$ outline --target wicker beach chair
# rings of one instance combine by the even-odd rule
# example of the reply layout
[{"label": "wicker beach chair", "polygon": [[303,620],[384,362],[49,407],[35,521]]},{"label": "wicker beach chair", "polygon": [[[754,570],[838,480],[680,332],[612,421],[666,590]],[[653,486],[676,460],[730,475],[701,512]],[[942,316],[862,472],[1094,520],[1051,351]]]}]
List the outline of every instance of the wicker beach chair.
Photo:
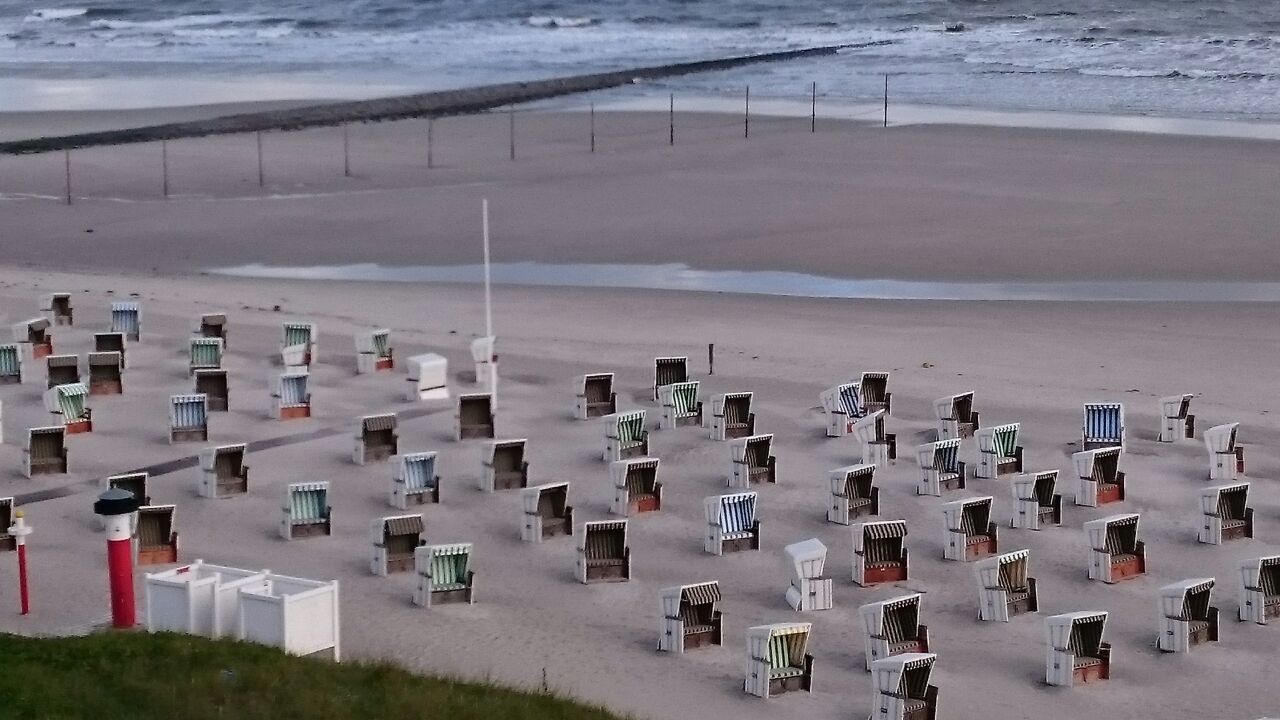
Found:
[{"label": "wicker beach chair", "polygon": [[1030,550],[1024,549],[983,559],[975,564],[975,574],[977,578],[979,594],[979,619],[985,621],[1008,622],[1010,618],[1021,614],[1038,612],[1038,588],[1036,578],[1028,576]]},{"label": "wicker beach chair", "polygon": [[1145,543],[1139,539],[1139,514],[1134,513],[1109,516],[1084,523],[1084,529],[1090,544],[1089,578],[1111,584],[1146,573]]},{"label": "wicker beach chair", "polygon": [[933,401],[934,412],[937,419],[938,439],[942,440],[970,438],[980,428],[979,413],[973,409],[974,401],[974,391],[949,396]]},{"label": "wicker beach chair", "polygon": [[998,550],[998,527],[991,519],[992,497],[988,496],[945,503],[942,507],[947,539],[944,554],[945,559],[966,562],[996,554]]},{"label": "wicker beach chair", "polygon": [[862,605],[859,609],[864,631],[865,668],[869,671],[875,661],[903,654],[929,652],[929,640],[928,627],[920,622],[922,594],[914,593]]},{"label": "wicker beach chair", "polygon": [[414,564],[417,582],[413,597],[414,604],[429,608],[437,604],[454,603],[474,604],[474,585],[475,573],[472,567],[473,547],[471,543],[422,545],[414,550]]},{"label": "wicker beach chair", "polygon": [[812,627],[811,623],[779,623],[752,627],[747,630],[747,665],[744,687],[745,692],[765,699],[788,692],[801,691],[812,692],[814,657],[807,651]]},{"label": "wicker beach chair", "polygon": [[1160,588],[1160,611],[1157,645],[1162,652],[1187,652],[1196,645],[1219,641],[1219,609],[1212,605],[1212,593],[1215,583],[1213,578],[1188,579]]},{"label": "wicker beach chair", "polygon": [[714,555],[722,555],[726,553],[760,549],[760,522],[757,515],[757,492],[745,492],[704,498],[704,513],[707,529],[704,539],[704,551]]},{"label": "wicker beach chair", "polygon": [[384,462],[398,453],[398,421],[395,412],[375,415],[366,415],[359,420],[354,434],[353,452],[352,457],[354,463],[361,466],[376,462]]},{"label": "wicker beach chair", "polygon": [[745,489],[757,484],[776,484],[778,480],[776,457],[771,453],[773,434],[764,434],[734,440],[730,445],[731,473],[728,479],[728,487]]},{"label": "wicker beach chair", "polygon": [[827,521],[843,525],[851,525],[858,517],[873,517],[879,515],[879,489],[874,483],[875,465],[871,464],[845,466],[829,472],[830,489],[830,498],[827,514]]},{"label": "wicker beach chair", "polygon": [[1078,684],[1110,679],[1111,645],[1103,640],[1108,613],[1101,611],[1087,611],[1056,615],[1046,618],[1046,682],[1051,686],[1071,687]]},{"label": "wicker beach chair", "polygon": [[663,485],[658,480],[659,460],[655,458],[641,458],[614,462],[610,466],[610,473],[614,488],[614,499],[610,510],[614,515],[627,516],[660,511],[662,507]]},{"label": "wicker beach chair", "polygon": [[389,501],[392,506],[404,510],[413,505],[440,503],[440,480],[437,470],[437,452],[418,452],[400,455],[392,480]]},{"label": "wicker beach chair", "polygon": [[657,650],[667,652],[680,653],[706,646],[723,644],[723,615],[719,607],[722,598],[719,584],[716,580],[662,589],[660,596],[661,619]]},{"label": "wicker beach chair", "polygon": [[413,570],[415,565],[415,550],[426,543],[422,538],[424,527],[422,514],[409,514],[374,519],[370,526],[370,540],[372,547],[370,562],[370,569],[373,574],[381,576]]},{"label": "wicker beach chair", "polygon": [[627,537],[628,520],[590,521],[584,523],[582,532],[579,536],[576,569],[577,579],[584,584],[603,582],[625,582],[631,579],[632,560]]},{"label": "wicker beach chair", "polygon": [[909,576],[909,552],[904,545],[907,529],[906,520],[864,522],[853,528],[853,579],[856,584],[865,587],[879,584],[906,581]]}]

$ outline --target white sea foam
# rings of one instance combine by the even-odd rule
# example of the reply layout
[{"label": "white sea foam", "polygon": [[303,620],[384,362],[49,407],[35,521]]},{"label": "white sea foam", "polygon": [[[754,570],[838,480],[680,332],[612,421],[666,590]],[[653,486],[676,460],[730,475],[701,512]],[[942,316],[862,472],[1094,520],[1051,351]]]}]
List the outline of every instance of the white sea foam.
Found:
[{"label": "white sea foam", "polygon": [[24,20],[27,22],[43,22],[61,20],[83,16],[88,13],[88,8],[39,8],[31,10]]}]

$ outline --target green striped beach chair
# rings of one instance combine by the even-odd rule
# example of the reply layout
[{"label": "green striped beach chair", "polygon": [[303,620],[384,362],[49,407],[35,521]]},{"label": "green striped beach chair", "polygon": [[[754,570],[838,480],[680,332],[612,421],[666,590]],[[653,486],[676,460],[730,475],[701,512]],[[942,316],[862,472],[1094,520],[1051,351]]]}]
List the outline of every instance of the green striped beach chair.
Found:
[{"label": "green striped beach chair", "polygon": [[282,537],[287,540],[313,536],[331,534],[332,510],[328,502],[329,483],[326,481],[291,483],[286,488],[280,531]]},{"label": "green striped beach chair", "polygon": [[1020,423],[1014,423],[979,429],[976,434],[979,450],[980,461],[975,473],[976,478],[995,479],[1009,473],[1019,473],[1023,471],[1023,448],[1019,443]]},{"label": "green striped beach chair", "polygon": [[414,559],[417,582],[413,597],[414,604],[429,608],[436,604],[449,603],[474,603],[474,572],[471,565],[473,547],[471,543],[454,543],[450,544],[424,545],[416,549]]},{"label": "green striped beach chair", "polygon": [[113,302],[110,307],[111,321],[110,332],[122,333],[129,340],[136,342],[140,341],[141,313],[140,303],[133,301],[124,301],[120,302]]},{"label": "green striped beach chair", "polygon": [[189,343],[189,352],[188,375],[192,377],[197,369],[218,369],[222,367],[223,341],[218,338],[190,338]]},{"label": "green striped beach chair", "polygon": [[357,374],[371,374],[381,371],[386,371],[394,369],[394,355],[390,339],[390,330],[385,327],[371,330],[360,331],[355,334],[354,341],[357,354]]},{"label": "green striped beach chair", "polygon": [[22,384],[22,354],[18,344],[14,343],[0,345],[0,385],[17,384]]},{"label": "green striped beach chair", "polygon": [[747,648],[748,658],[744,689],[749,694],[764,698],[794,691],[812,691],[813,655],[808,653],[808,644],[812,625],[808,623],[779,623],[770,625],[750,627],[747,632]]},{"label": "green striped beach chair", "polygon": [[954,439],[925,444],[917,447],[917,459],[920,470],[920,481],[916,488],[916,495],[941,496],[944,491],[962,489],[967,486],[966,464],[959,460],[960,439]]},{"label": "green striped beach chair", "polygon": [[280,353],[282,364],[286,367],[308,367],[318,361],[317,352],[318,332],[315,323],[287,322],[282,324],[282,337],[280,345]]},{"label": "green striped beach chair", "polygon": [[48,412],[59,415],[68,435],[93,431],[92,412],[87,405],[89,390],[87,386],[81,383],[71,383],[54,386],[45,392],[44,399]]},{"label": "green striped beach chair", "polygon": [[695,381],[663,385],[659,387],[659,396],[661,407],[660,428],[665,429],[673,429],[677,427],[702,424],[702,402],[698,400],[699,383]]},{"label": "green striped beach chair", "polygon": [[194,333],[197,337],[222,339],[223,347],[227,347],[228,339],[228,319],[226,313],[205,313],[200,316],[194,328]]},{"label": "green striped beach chair", "polygon": [[611,462],[638,457],[645,457],[649,455],[648,432],[645,428],[646,410],[636,410],[627,412],[617,413],[605,417],[605,448],[602,456],[606,462]]}]

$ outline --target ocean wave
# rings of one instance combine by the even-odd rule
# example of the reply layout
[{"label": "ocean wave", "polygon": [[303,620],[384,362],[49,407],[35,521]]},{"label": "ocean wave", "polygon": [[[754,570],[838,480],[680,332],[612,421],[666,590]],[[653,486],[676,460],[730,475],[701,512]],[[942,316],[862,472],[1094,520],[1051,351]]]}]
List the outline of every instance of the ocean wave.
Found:
[{"label": "ocean wave", "polygon": [[242,14],[205,13],[201,14],[182,15],[154,20],[125,20],[103,19],[90,21],[90,27],[97,29],[114,30],[158,30],[240,24],[258,24],[280,20],[280,18],[264,15]]},{"label": "ocean wave", "polygon": [[29,15],[24,20],[27,22],[44,22],[69,19],[69,18],[85,16],[89,13],[89,8],[38,8],[30,11]]},{"label": "ocean wave", "polygon": [[599,19],[591,17],[567,17],[545,16],[531,16],[525,19],[525,23],[531,27],[544,28],[579,28],[592,26],[600,23]]}]

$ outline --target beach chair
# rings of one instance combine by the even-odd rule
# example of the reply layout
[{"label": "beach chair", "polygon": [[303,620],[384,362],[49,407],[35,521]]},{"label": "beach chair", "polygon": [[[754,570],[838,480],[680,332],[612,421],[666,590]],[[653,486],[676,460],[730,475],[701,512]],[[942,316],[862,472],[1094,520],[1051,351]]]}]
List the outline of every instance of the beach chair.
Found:
[{"label": "beach chair", "polygon": [[980,429],[976,433],[979,450],[979,463],[975,471],[975,477],[986,479],[998,479],[1004,475],[1023,472],[1023,448],[1019,443],[1020,423],[1013,423]]},{"label": "beach chair", "polygon": [[196,394],[205,394],[208,401],[208,411],[213,412],[229,412],[229,393],[228,374],[226,370],[196,370],[194,377],[194,389]]},{"label": "beach chair", "polygon": [[23,456],[23,470],[25,477],[32,478],[39,475],[64,474],[69,472],[69,458],[65,443],[66,430],[63,425],[31,428],[24,439]]},{"label": "beach chair", "polygon": [[1146,573],[1145,552],[1145,543],[1138,539],[1140,514],[1132,513],[1109,516],[1084,523],[1084,529],[1090,545],[1089,579],[1111,584]]},{"label": "beach chair", "polygon": [[221,498],[248,493],[249,466],[244,462],[247,446],[242,443],[214,447],[201,450],[199,457],[201,470],[200,495],[209,498]]},{"label": "beach chair", "polygon": [[699,583],[666,588],[660,592],[661,621],[657,649],[664,652],[680,653],[706,646],[723,644],[723,615],[718,606],[722,598],[718,581],[708,581]]},{"label": "beach chair", "polygon": [[853,432],[855,422],[867,414],[861,399],[861,391],[858,383],[846,383],[824,390],[820,395],[820,401],[826,414],[827,422],[826,437],[842,437]]},{"label": "beach chair", "polygon": [[937,419],[938,439],[942,440],[970,438],[979,428],[979,413],[973,409],[974,391],[944,397],[933,401],[934,412]]},{"label": "beach chair", "polygon": [[110,332],[123,334],[128,341],[140,342],[141,310],[140,303],[132,301],[111,302],[110,309],[111,319]]},{"label": "beach chair", "polygon": [[417,605],[429,608],[436,604],[455,603],[474,604],[474,572],[471,567],[473,547],[471,543],[452,543],[454,544],[422,545],[414,550],[414,565],[417,581],[412,600]]},{"label": "beach chair", "polygon": [[796,611],[819,611],[833,609],[833,579],[823,577],[827,548],[819,539],[810,539],[787,545],[784,550],[791,574],[790,584],[785,594],[786,602]]},{"label": "beach chair", "polygon": [[100,332],[93,334],[94,344],[94,352],[116,352],[120,354],[121,363],[121,367],[125,369],[129,368],[128,361],[128,355],[126,350],[127,342],[125,333],[119,332]]},{"label": "beach chair", "polygon": [[1162,422],[1158,437],[1159,442],[1171,443],[1181,439],[1190,439],[1194,438],[1195,422],[1195,416],[1190,413],[1190,405],[1193,394],[1184,394],[1164,397],[1160,399]]},{"label": "beach chair", "polygon": [[853,581],[860,586],[867,587],[879,584],[906,581],[909,576],[909,551],[903,546],[908,527],[905,520],[869,521],[853,527]]},{"label": "beach chair", "polygon": [[887,414],[892,415],[892,394],[887,389],[890,372],[863,372],[860,377],[859,385],[861,402],[864,414],[884,410]]},{"label": "beach chair", "polygon": [[747,665],[744,684],[745,692],[765,699],[788,692],[797,691],[812,691],[813,668],[814,656],[808,653],[808,644],[812,625],[808,623],[779,623],[752,627],[747,630]]},{"label": "beach chair", "polygon": [[611,415],[617,412],[617,396],[613,389],[614,373],[591,373],[583,376],[575,393],[575,418],[583,420]]},{"label": "beach chair", "polygon": [[939,689],[930,683],[930,676],[937,655],[928,653],[908,653],[877,661],[870,668],[873,677],[872,720],[932,720],[937,717]]},{"label": "beach chair", "polygon": [[143,566],[178,563],[178,534],[175,523],[176,505],[146,505],[139,507],[137,514],[135,539],[136,565]]},{"label": "beach chair", "polygon": [[756,484],[764,483],[777,484],[776,457],[771,454],[773,434],[764,434],[734,440],[730,445],[731,471],[728,487],[744,489]]},{"label": "beach chair", "polygon": [[120,353],[114,352],[89,352],[87,358],[88,386],[91,395],[114,395],[123,393],[122,373],[123,363]]},{"label": "beach chair", "polygon": [[653,398],[656,402],[660,399],[659,388],[665,385],[689,382],[689,377],[687,367],[688,362],[687,357],[659,357],[654,360],[655,372],[654,377]]},{"label": "beach chair", "polygon": [[362,416],[355,428],[352,458],[354,463],[361,466],[371,463],[385,461],[398,453],[397,417],[394,412],[384,414]]},{"label": "beach chair", "polygon": [[657,478],[660,461],[656,458],[641,458],[614,462],[610,466],[610,473],[615,492],[611,512],[616,515],[627,516],[662,510],[662,499],[663,487]]},{"label": "beach chair", "polygon": [[92,410],[87,406],[88,386],[78,383],[56,386],[46,391],[43,398],[46,408],[50,413],[58,415],[67,435],[93,432]]},{"label": "beach chair", "polygon": [[289,540],[321,535],[331,535],[332,510],[328,502],[329,483],[325,481],[292,483],[287,486],[282,511],[280,534],[284,539]]},{"label": "beach chair", "polygon": [[71,294],[64,292],[56,292],[42,296],[40,309],[54,326],[74,326],[74,313],[71,300]]},{"label": "beach chair", "polygon": [[702,403],[698,398],[699,383],[695,381],[659,386],[659,401],[661,406],[660,429],[670,429],[690,425],[701,425],[703,421]]},{"label": "beach chair", "polygon": [[863,464],[872,464],[882,467],[887,467],[897,459],[896,434],[885,433],[885,420],[887,413],[881,410],[866,415],[855,422],[852,429],[852,433],[861,446],[861,460]]},{"label": "beach chair", "polygon": [[1030,550],[1024,549],[983,559],[975,563],[975,574],[977,578],[979,594],[979,619],[983,621],[1009,622],[1010,618],[1021,614],[1038,612],[1038,589],[1036,579],[1028,576]]},{"label": "beach chair", "polygon": [[170,443],[187,442],[206,442],[208,438],[208,418],[207,397],[198,393],[188,395],[174,395],[170,397],[169,412],[170,429],[169,436]]},{"label": "beach chair", "polygon": [[305,368],[298,370],[292,370],[281,373],[272,378],[273,384],[271,396],[272,417],[281,420],[287,420],[311,417],[312,410],[311,395],[308,388],[309,372]]},{"label": "beach chair", "polygon": [[1107,504],[1124,501],[1126,497],[1125,482],[1125,473],[1117,468],[1124,449],[1118,447],[1106,448],[1074,453],[1072,459],[1079,479],[1075,499],[1076,506],[1097,507]]},{"label": "beach chair", "polygon": [[1047,653],[1046,662],[1046,683],[1052,686],[1071,687],[1077,684],[1110,679],[1111,644],[1103,641],[1108,614],[1105,610],[1068,613],[1047,617],[1045,621]]},{"label": "beach chair", "polygon": [[194,337],[189,339],[189,352],[188,375],[193,377],[197,370],[206,369],[220,369],[222,365],[223,346],[221,338],[210,338]]},{"label": "beach chair", "polygon": [[424,528],[422,514],[410,514],[377,518],[372,521],[370,527],[370,539],[372,547],[370,562],[370,570],[374,575],[385,576],[393,573],[406,572],[415,568],[415,550],[426,543],[422,538]]},{"label": "beach chair", "polygon": [[12,330],[14,341],[21,348],[24,359],[40,359],[53,354],[53,345],[50,330],[51,323],[48,319],[42,317],[25,320],[12,325]]},{"label": "beach chair", "polygon": [[1248,506],[1249,483],[1217,486],[1203,489],[1200,494],[1200,507],[1202,518],[1197,540],[1202,543],[1217,545],[1230,540],[1254,537],[1254,509]]},{"label": "beach chair", "polygon": [[315,323],[287,322],[282,324],[282,334],[279,351],[282,363],[287,368],[309,368],[313,363],[318,362],[317,354],[318,348],[318,329]]},{"label": "beach chair", "polygon": [[944,491],[965,489],[967,484],[966,473],[966,463],[959,461],[960,439],[953,439],[928,443],[917,447],[916,453],[920,471],[920,480],[916,488],[916,495],[941,496]]},{"label": "beach chair", "polygon": [[873,464],[847,466],[830,471],[829,475],[830,487],[830,501],[828,507],[827,518],[829,522],[850,526],[856,518],[867,516],[879,516],[879,488],[874,485],[874,474],[877,467]]},{"label": "beach chair", "polygon": [[0,344],[0,385],[19,384],[23,383],[23,354],[17,342],[8,344]]},{"label": "beach chair", "polygon": [[755,414],[751,411],[753,395],[751,392],[724,393],[713,400],[709,435],[711,439],[721,441],[752,436],[755,432]]},{"label": "beach chair", "polygon": [[647,457],[649,453],[648,432],[645,428],[646,410],[635,410],[627,412],[613,414],[605,417],[605,446],[602,458],[607,462],[611,462],[638,457]]},{"label": "beach chair", "polygon": [[390,342],[390,330],[386,328],[380,328],[371,330],[357,331],[354,336],[354,342],[357,355],[357,374],[371,374],[383,371],[393,370],[395,366],[393,349]]},{"label": "beach chair", "polygon": [[1211,594],[1216,581],[1212,578],[1200,578],[1181,581],[1162,587],[1159,592],[1159,628],[1157,642],[1158,649],[1164,652],[1189,652],[1193,646],[1219,640],[1219,609],[1212,605]]},{"label": "beach chair", "polygon": [[945,503],[942,507],[945,524],[947,542],[944,551],[944,559],[966,562],[996,554],[998,550],[998,527],[991,519],[992,497],[988,496]]},{"label": "beach chair", "polygon": [[458,395],[455,411],[455,439],[459,441],[470,439],[495,438],[495,418],[493,410],[493,396],[488,393]]},{"label": "beach chair", "polygon": [[408,381],[407,398],[410,402],[434,399],[445,399],[450,396],[447,385],[448,369],[447,359],[433,352],[409,357],[405,361]]},{"label": "beach chair", "polygon": [[228,318],[226,313],[206,313],[200,315],[193,330],[195,336],[202,338],[215,338],[221,340],[224,348],[228,345]]},{"label": "beach chair", "polygon": [[539,543],[548,538],[562,535],[573,536],[573,508],[568,503],[569,483],[564,482],[530,487],[522,491],[521,498],[523,511],[522,540],[526,542]]},{"label": "beach chair", "polygon": [[704,550],[708,553],[719,556],[726,553],[760,549],[760,522],[757,515],[757,492],[745,492],[704,498],[704,513],[707,529],[704,541]]},{"label": "beach chair", "polygon": [[584,523],[582,532],[578,538],[576,576],[581,583],[588,584],[599,582],[625,582],[631,579],[631,556],[627,536],[627,519],[622,520],[590,521]]},{"label": "beach chair", "polygon": [[526,458],[527,439],[512,439],[486,443],[482,464],[482,480],[481,489],[487,492],[491,492],[524,488],[528,487],[529,464]]},{"label": "beach chair", "polygon": [[0,552],[16,550],[16,538],[10,534],[9,529],[14,521],[14,497],[0,497]]},{"label": "beach chair", "polygon": [[1244,474],[1244,447],[1237,442],[1238,422],[1208,428],[1204,433],[1204,441],[1209,454],[1209,479],[1216,481],[1234,481]]},{"label": "beach chair", "polygon": [[1082,429],[1082,449],[1086,451],[1097,448],[1117,447],[1126,448],[1126,430],[1124,418],[1124,407],[1122,403],[1085,403],[1084,408],[1084,419]]},{"label": "beach chair", "polygon": [[59,385],[81,383],[78,355],[48,355],[45,359],[47,371],[47,388],[52,388]]},{"label": "beach chair", "polygon": [[474,365],[475,377],[475,382],[479,385],[488,389],[492,392],[492,379],[496,375],[498,359],[496,352],[496,336],[483,336],[473,340],[470,345],[470,349]]},{"label": "beach chair", "polygon": [[864,631],[864,667],[869,671],[875,661],[903,654],[929,652],[928,626],[920,622],[922,593],[913,593],[863,605],[859,609]]},{"label": "beach chair", "polygon": [[436,504],[440,502],[440,479],[436,469],[437,459],[437,452],[418,452],[400,455],[393,476],[389,500],[392,506],[403,510],[408,509],[411,505]]},{"label": "beach chair", "polygon": [[[151,497],[148,492],[149,474],[145,471],[107,476],[100,481],[99,486],[101,491],[117,488],[124,490],[132,494],[134,499],[142,506],[151,506]],[[130,532],[136,535],[137,531],[137,515],[135,511],[130,519]],[[105,516],[95,515],[96,523],[101,530],[106,528]]]},{"label": "beach chair", "polygon": [[1051,470],[1018,475],[1014,480],[1012,487],[1015,509],[1010,527],[1034,530],[1039,530],[1045,525],[1060,526],[1062,518],[1062,496],[1055,493],[1058,470]]},{"label": "beach chair", "polygon": [[1240,587],[1238,617],[1241,622],[1252,622],[1266,625],[1270,620],[1280,618],[1280,554],[1249,559],[1240,564]]}]

